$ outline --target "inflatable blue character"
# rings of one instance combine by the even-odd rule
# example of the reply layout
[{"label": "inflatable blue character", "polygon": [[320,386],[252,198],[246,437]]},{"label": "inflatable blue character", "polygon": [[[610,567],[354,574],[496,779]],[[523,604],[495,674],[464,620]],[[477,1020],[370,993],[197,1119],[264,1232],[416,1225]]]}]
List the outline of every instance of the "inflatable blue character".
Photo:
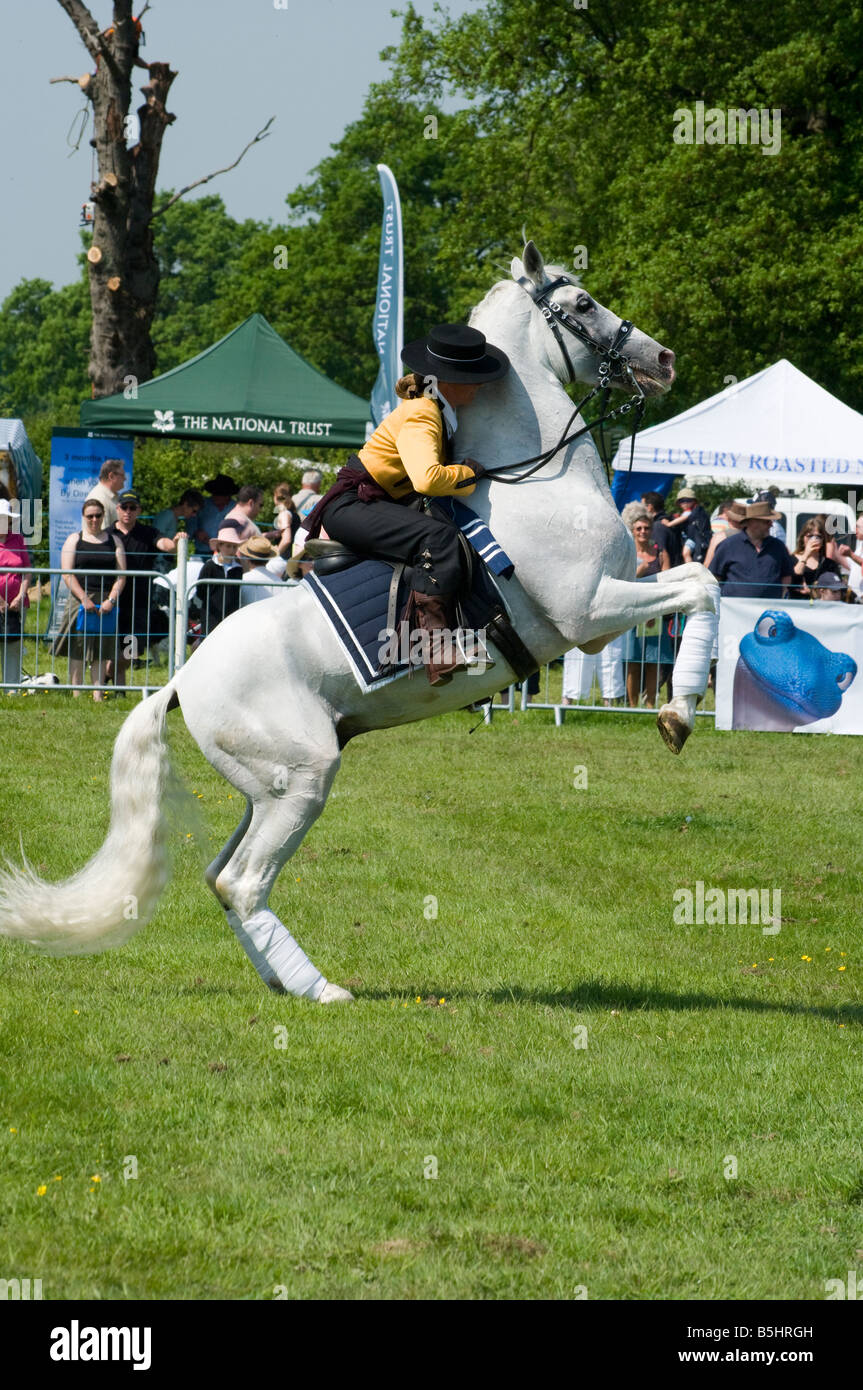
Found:
[{"label": "inflatable blue character", "polygon": [[848,654],[832,652],[810,633],[797,629],[788,612],[767,610],[760,616],[752,632],[741,638],[734,683],[732,728],[786,731],[829,717],[839,709],[843,694],[851,685],[857,673],[857,664]]}]

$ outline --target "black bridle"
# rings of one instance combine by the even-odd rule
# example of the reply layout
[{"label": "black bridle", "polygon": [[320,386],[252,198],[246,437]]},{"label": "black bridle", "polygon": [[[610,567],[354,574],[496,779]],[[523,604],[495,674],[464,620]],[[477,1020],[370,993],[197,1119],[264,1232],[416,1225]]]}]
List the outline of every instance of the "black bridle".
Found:
[{"label": "black bridle", "polygon": [[[574,382],[576,377],[561,329],[567,330],[600,358],[598,366],[599,381],[575,407],[557,444],[540,455],[485,471],[487,476],[495,476],[502,483],[517,483],[530,477],[563,448],[598,426],[604,455],[604,427],[606,422],[634,411],[629,470],[633,464],[635,438],[645,409],[646,397],[630,366],[630,359],[620,350],[635,328],[631,320],[621,320],[613,340],[607,348],[594,341],[583,327],[550,295],[562,285],[572,285],[567,276],[560,276],[538,288],[527,276],[521,276],[516,281],[537,305],[551,330],[561,351],[569,375],[566,384]],[[570,427],[582,410],[598,394],[602,395],[602,412],[598,419],[569,434]],[[631,382],[634,389],[633,396],[613,411],[606,410],[615,377]],[[499,477],[505,471],[525,467],[527,471],[514,478]]]}]

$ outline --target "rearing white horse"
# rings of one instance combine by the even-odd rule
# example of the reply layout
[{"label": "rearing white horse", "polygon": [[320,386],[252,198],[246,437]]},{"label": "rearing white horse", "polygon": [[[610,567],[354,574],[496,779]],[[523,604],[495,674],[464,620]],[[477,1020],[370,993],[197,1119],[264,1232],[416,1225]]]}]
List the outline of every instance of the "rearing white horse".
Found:
[{"label": "rearing white horse", "polygon": [[[207,760],[247,799],[244,818],[205,876],[262,980],[273,989],[329,1003],[353,997],[321,974],[267,904],[274,882],[325,805],[346,741],[366,731],[416,721],[488,697],[515,679],[503,656],[491,646],[494,668],[462,672],[443,688],[405,677],[364,694],[309,588],[305,584],[239,611],[222,622],[166,687],[134,708],[116,739],[111,770],[112,823],[103,846],[75,876],[56,885],[43,882],[28,867],[0,874],[0,933],[57,954],[96,952],[124,943],[149,919],[168,877],[169,859],[162,800],[168,763],[164,734],[167,712],[179,705],[188,728]],[[620,631],[675,610],[689,616],[673,677],[674,698],[658,715],[666,741],[676,750],[693,726],[696,696],[704,692],[717,620],[717,585],[702,565],[687,565],[637,581],[634,544],[614,505],[600,459],[588,435],[556,454],[527,480],[512,487],[488,476],[469,499],[515,564],[514,579],[501,584],[516,631],[541,664],[576,646],[595,652]],[[566,356],[523,282],[541,290],[549,277],[538,250],[529,242],[509,281],[496,284],[470,318],[510,358],[511,370],[502,381],[484,386],[475,404],[460,411],[457,456],[472,456],[491,468],[536,456],[558,443],[573,407],[562,385],[570,379]],[[622,322],[555,265],[549,273],[564,280],[554,298],[600,347],[613,342]],[[666,391],[672,383],[674,354],[635,328],[625,344],[631,368],[646,395]],[[566,345],[576,378],[593,385],[597,380],[597,357],[574,337]]]}]

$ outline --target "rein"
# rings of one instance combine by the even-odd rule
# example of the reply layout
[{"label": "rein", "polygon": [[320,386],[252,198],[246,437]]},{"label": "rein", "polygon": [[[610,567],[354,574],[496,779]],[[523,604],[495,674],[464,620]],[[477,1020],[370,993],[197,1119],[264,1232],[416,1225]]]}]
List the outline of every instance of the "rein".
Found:
[{"label": "rein", "polygon": [[[543,453],[527,459],[485,470],[486,476],[495,477],[502,483],[510,484],[524,481],[538,471],[563,448],[598,426],[602,440],[606,422],[634,411],[629,470],[633,466],[635,440],[646,405],[646,398],[630,367],[630,359],[620,350],[635,326],[631,320],[621,320],[611,345],[605,348],[595,342],[576,320],[571,317],[557,300],[549,298],[553,291],[571,281],[564,275],[538,288],[526,277],[522,276],[516,281],[539,307],[559,346],[569,373],[567,385],[577,378],[560,328],[564,328],[601,358],[598,367],[599,381],[577,405],[568,420],[558,443]],[[606,410],[615,375],[628,378],[635,390],[633,395],[623,404],[610,412]],[[598,419],[569,434],[570,427],[582,410],[598,394],[603,395],[602,412]],[[502,477],[501,473],[518,468],[528,469],[514,478]]]}]

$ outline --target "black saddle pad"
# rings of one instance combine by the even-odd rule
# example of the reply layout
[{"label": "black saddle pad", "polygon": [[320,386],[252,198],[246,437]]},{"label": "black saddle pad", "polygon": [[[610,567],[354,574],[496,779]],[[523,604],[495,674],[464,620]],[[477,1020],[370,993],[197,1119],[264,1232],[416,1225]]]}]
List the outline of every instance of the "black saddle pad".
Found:
[{"label": "black saddle pad", "polygon": [[[322,575],[311,572],[303,578],[316,599],[348,660],[362,689],[369,690],[406,674],[411,669],[404,642],[392,641],[393,630],[387,623],[393,565],[376,559],[366,559],[341,571]],[[475,559],[471,593],[460,601],[464,626],[480,628],[500,604],[500,599],[483,563]],[[395,609],[397,625],[410,591],[410,569],[401,575]]]}]

